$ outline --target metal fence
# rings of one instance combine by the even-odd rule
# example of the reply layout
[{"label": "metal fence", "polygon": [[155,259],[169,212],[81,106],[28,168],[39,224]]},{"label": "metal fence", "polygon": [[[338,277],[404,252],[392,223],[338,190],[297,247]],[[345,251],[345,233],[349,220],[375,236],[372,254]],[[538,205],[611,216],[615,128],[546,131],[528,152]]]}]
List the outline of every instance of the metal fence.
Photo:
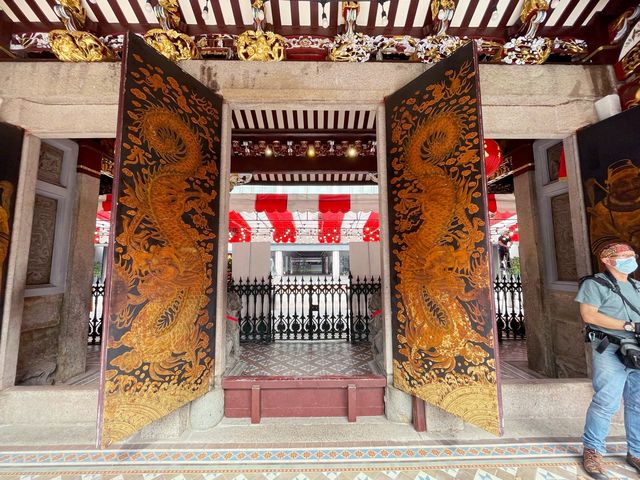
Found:
[{"label": "metal fence", "polygon": [[270,276],[266,279],[242,279],[228,283],[228,291],[238,295],[240,309],[238,316],[240,327],[240,341],[245,342],[267,342],[275,340],[333,340],[342,339],[356,342],[368,340],[370,330],[371,312],[369,308],[369,302],[372,296],[380,291],[380,279],[352,277],[343,280],[327,277],[285,277],[275,280]]},{"label": "metal fence", "polygon": [[[335,281],[328,278],[305,279],[296,277],[275,281],[270,277],[266,279],[229,281],[228,291],[237,293],[242,305],[239,316],[241,341],[258,341],[314,339],[346,339],[356,342],[369,339],[371,312],[369,306],[370,297],[380,291],[380,278],[350,278],[346,281]],[[520,277],[516,275],[497,276],[494,282],[494,293],[497,327],[499,340],[525,338],[525,324],[522,297],[522,286]],[[100,345],[102,339],[104,284],[99,279],[92,286],[92,300],[89,325],[88,345]]]},{"label": "metal fence", "polygon": [[496,320],[499,340],[508,339],[525,338],[525,324],[522,297],[522,285],[520,275],[508,275],[496,276],[494,283],[494,293]]},{"label": "metal fence", "polygon": [[103,307],[105,288],[105,284],[101,283],[98,278],[92,286],[92,298],[90,315],[88,337],[88,345],[100,345],[102,341],[103,320],[104,318]]}]

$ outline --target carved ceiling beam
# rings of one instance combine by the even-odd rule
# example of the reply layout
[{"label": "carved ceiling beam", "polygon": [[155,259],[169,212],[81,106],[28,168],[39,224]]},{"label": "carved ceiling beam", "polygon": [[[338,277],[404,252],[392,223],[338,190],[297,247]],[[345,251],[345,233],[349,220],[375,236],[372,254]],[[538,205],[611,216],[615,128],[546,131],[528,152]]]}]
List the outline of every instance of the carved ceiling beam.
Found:
[{"label": "carved ceiling beam", "polygon": [[178,2],[178,0],[158,0],[157,4],[153,6],[153,10],[160,25],[160,28],[151,29],[144,34],[145,42],[168,59],[175,62],[176,61],[195,59],[201,58],[197,46],[193,38],[182,31],[184,28],[184,23]]},{"label": "carved ceiling beam", "polygon": [[311,159],[303,157],[293,156],[277,156],[274,161],[265,161],[265,156],[243,157],[231,155],[231,171],[238,172],[259,173],[328,172],[346,172],[377,171],[377,157],[374,155],[360,155],[354,159],[349,159],[342,156],[328,156],[318,157]]},{"label": "carved ceiling beam", "polygon": [[311,130],[306,130],[302,129],[293,131],[285,130],[245,129],[240,130],[234,129],[231,136],[234,140],[257,141],[264,141],[269,142],[278,141],[285,142],[288,140],[304,140],[308,141],[325,140],[333,140],[337,143],[343,141],[357,141],[355,140],[367,141],[376,139],[376,134],[375,130]]},{"label": "carved ceiling beam", "polygon": [[244,61],[260,61],[264,62],[284,60],[285,54],[285,38],[273,32],[266,32],[264,29],[266,26],[263,0],[253,0],[252,7],[252,11],[254,26],[254,30],[248,30],[239,35],[237,41],[237,52],[238,58]]},{"label": "carved ceiling beam", "polygon": [[[593,47],[589,55],[585,57],[584,62],[606,64],[615,63],[620,60],[619,55],[628,37],[640,22],[640,4],[630,7],[626,4],[622,3],[609,10],[607,16],[602,12],[596,13],[596,20],[592,29],[593,33],[598,35],[598,40],[590,43]],[[619,65],[615,68],[619,71]]]},{"label": "carved ceiling beam", "polygon": [[334,39],[334,45],[329,54],[328,59],[335,62],[365,62],[369,60],[374,49],[373,38],[368,35],[356,32],[356,23],[360,8],[358,1],[349,0],[341,2],[341,13],[345,23],[345,33],[336,35]]},{"label": "carved ceiling beam", "polygon": [[438,36],[447,35],[447,30],[452,19],[456,8],[456,4],[454,0],[432,0],[430,12],[435,29],[434,34]]}]

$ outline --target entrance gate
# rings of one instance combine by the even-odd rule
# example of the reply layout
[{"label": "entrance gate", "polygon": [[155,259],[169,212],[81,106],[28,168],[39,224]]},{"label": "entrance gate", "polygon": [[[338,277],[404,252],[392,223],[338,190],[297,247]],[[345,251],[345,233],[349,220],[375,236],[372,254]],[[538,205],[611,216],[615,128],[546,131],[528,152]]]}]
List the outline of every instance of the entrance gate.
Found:
[{"label": "entrance gate", "polygon": [[351,277],[345,280],[335,280],[328,277],[287,277],[276,281],[271,277],[261,279],[230,281],[228,288],[229,292],[235,293],[242,307],[238,315],[241,342],[270,342],[276,340],[348,340],[354,342],[367,341],[370,333],[370,322],[375,311],[370,306],[372,297],[380,292],[380,279]]},{"label": "entrance gate", "polygon": [[[103,352],[98,419],[98,444],[103,447],[130,437],[134,432],[208,392],[214,372],[217,286],[221,284],[218,260],[219,209],[223,99],[146,45],[143,40],[129,33],[124,44],[114,188],[114,228],[106,303],[104,334],[110,340]],[[487,245],[486,190],[483,175],[481,122],[477,76],[477,57],[470,42],[385,100],[387,157],[388,229],[390,306],[394,386],[498,435],[501,431],[500,387],[497,381],[495,345]],[[275,295],[269,289],[268,306],[252,312],[266,324],[273,340],[278,328],[302,336],[329,336],[344,331],[334,314],[311,309],[318,304],[310,294],[306,324],[303,315],[304,301],[292,312],[273,309]],[[353,289],[348,290],[346,338],[355,340]]]}]

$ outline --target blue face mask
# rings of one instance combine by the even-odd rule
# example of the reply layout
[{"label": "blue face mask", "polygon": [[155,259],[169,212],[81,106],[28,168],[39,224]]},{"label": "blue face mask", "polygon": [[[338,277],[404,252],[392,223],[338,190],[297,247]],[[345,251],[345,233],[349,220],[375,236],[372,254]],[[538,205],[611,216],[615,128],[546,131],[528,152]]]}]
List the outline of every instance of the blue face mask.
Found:
[{"label": "blue face mask", "polygon": [[638,265],[635,257],[628,257],[630,258],[618,259],[615,260],[615,268],[622,273],[627,275],[633,273],[638,267]]}]

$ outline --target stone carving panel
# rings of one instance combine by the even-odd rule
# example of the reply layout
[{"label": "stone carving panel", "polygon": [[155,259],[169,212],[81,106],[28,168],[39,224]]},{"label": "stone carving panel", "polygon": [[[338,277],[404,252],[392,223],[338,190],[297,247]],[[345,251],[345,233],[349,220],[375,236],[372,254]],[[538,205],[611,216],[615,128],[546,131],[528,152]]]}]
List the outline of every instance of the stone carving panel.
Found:
[{"label": "stone carving panel", "polygon": [[570,211],[569,193],[556,196],[551,199],[551,208],[554,237],[557,277],[558,281],[575,281],[577,277],[577,271]]},{"label": "stone carving panel", "polygon": [[35,200],[32,230],[27,272],[27,285],[34,286],[51,284],[51,272],[58,204],[56,199],[37,194]]},{"label": "stone carving panel", "polygon": [[63,165],[64,155],[63,151],[53,146],[43,142],[41,146],[38,171],[38,180],[55,185],[62,186],[61,177]]}]

